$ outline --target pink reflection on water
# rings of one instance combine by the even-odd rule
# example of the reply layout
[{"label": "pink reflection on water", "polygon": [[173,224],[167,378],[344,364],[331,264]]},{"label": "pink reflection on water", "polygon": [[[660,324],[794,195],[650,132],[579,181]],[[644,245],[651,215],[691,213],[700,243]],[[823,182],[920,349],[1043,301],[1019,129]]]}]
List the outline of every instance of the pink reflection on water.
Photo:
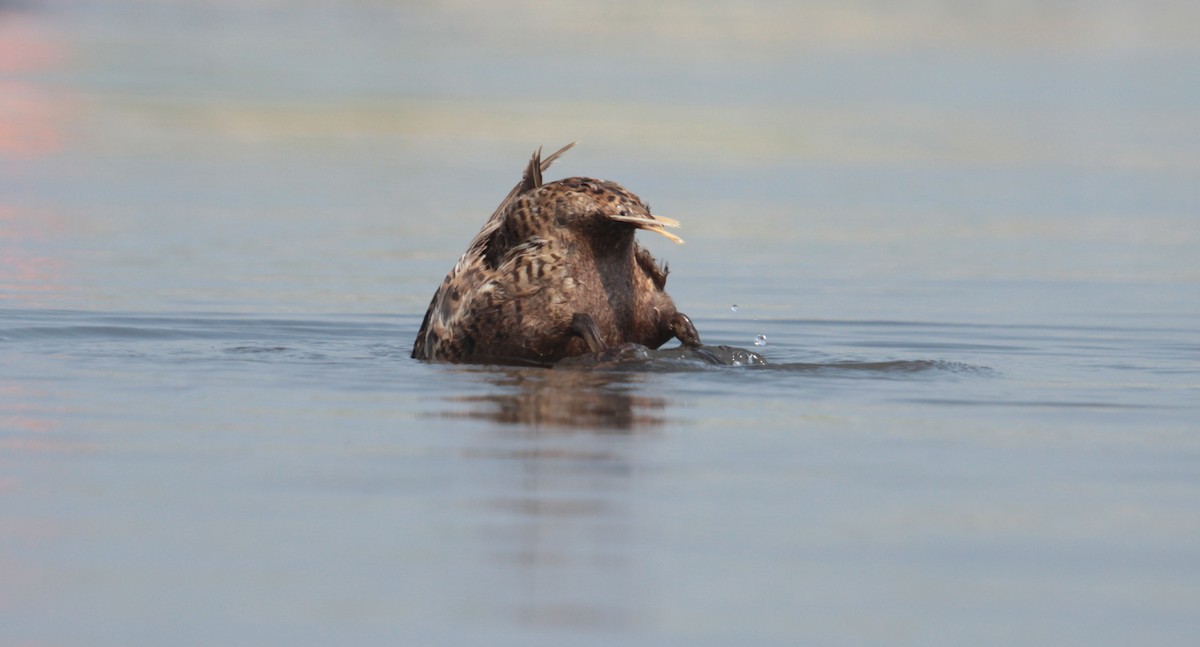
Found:
[{"label": "pink reflection on water", "polygon": [[65,143],[61,124],[67,110],[66,102],[56,93],[48,90],[36,81],[25,78],[60,68],[66,57],[66,48],[49,35],[31,15],[12,12],[0,12],[0,157],[15,159],[26,159],[44,156],[60,151]]},{"label": "pink reflection on water", "polygon": [[[61,68],[67,59],[67,48],[40,23],[36,14],[0,10],[0,161],[24,165],[60,153],[66,145],[64,124],[71,110],[66,95],[49,87],[41,79],[45,74]],[[51,209],[31,208],[16,202],[21,199],[19,190],[4,197],[0,205],[0,307],[43,307],[49,305],[48,297],[64,291],[63,272],[66,263],[58,256],[63,230],[62,222]]]},{"label": "pink reflection on water", "polygon": [[[28,159],[49,155],[60,151],[64,146],[62,130],[59,124],[64,106],[29,83],[0,79],[0,156],[12,159]],[[0,58],[6,55],[0,50]]]},{"label": "pink reflection on water", "polygon": [[44,406],[38,403],[45,401],[49,394],[44,391],[38,390],[20,382],[0,382],[0,428],[12,431],[42,434],[60,429],[61,421],[48,416]]},{"label": "pink reflection on water", "polygon": [[61,222],[51,211],[19,208],[11,205],[0,204],[0,306],[43,307],[49,305],[48,298],[65,291],[63,275],[66,264],[64,260],[53,255],[56,246],[50,242],[61,232]]}]

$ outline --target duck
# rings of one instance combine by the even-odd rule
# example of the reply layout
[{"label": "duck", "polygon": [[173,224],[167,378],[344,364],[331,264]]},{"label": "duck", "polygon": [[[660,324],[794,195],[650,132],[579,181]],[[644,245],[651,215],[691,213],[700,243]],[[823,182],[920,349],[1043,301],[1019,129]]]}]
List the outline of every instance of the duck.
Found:
[{"label": "duck", "polygon": [[543,159],[540,148],[534,152],[518,182],[479,231],[436,290],[413,344],[412,358],[438,362],[551,366],[565,358],[587,355],[619,355],[632,347],[656,349],[676,337],[684,347],[699,348],[701,339],[690,318],[679,311],[665,289],[668,270],[634,239],[638,229],[656,233],[680,244],[684,241],[671,231],[679,221],[651,213],[648,204],[616,182],[579,176],[544,183],[543,173],[576,143],[572,142]]}]

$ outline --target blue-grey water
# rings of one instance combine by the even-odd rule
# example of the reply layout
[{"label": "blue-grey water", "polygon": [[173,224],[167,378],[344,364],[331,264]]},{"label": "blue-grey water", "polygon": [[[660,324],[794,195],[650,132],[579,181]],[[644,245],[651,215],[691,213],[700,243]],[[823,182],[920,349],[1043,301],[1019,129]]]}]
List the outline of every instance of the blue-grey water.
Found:
[{"label": "blue-grey water", "polygon": [[[1200,86],[1200,9],[1188,2],[855,2],[481,3],[477,2],[0,2],[0,644],[7,645],[1015,645],[1192,645],[1200,634]],[[433,290],[539,146],[554,147],[581,140],[546,176],[590,175],[619,181],[682,224],[683,245],[643,240],[672,269],[668,289],[708,342],[754,349],[768,366],[721,367],[673,359],[597,370],[448,366],[410,360],[411,342]]]}]

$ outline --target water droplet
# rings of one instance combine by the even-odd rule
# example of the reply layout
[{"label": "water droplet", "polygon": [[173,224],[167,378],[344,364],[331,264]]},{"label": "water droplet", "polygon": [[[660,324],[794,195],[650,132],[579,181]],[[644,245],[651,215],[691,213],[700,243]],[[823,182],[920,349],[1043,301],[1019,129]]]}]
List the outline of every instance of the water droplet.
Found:
[{"label": "water droplet", "polygon": [[754,346],[765,346],[767,342],[767,338],[765,334],[758,334],[754,342]]},{"label": "water droplet", "polygon": [[731,304],[730,310],[735,313],[738,311],[738,306],[737,304],[733,304],[732,306]]}]

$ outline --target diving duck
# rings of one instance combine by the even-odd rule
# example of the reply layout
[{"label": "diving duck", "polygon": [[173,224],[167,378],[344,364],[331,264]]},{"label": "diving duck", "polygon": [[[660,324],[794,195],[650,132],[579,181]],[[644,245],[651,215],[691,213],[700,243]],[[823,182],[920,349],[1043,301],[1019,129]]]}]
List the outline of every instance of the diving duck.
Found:
[{"label": "diving duck", "polygon": [[412,358],[465,363],[487,363],[549,366],[564,358],[589,354],[617,353],[636,344],[655,349],[674,337],[687,347],[700,347],[700,338],[688,316],[678,312],[664,288],[668,271],[634,240],[637,229],[652,231],[681,244],[683,240],[666,229],[679,226],[676,220],[654,215],[640,198],[614,182],[578,177],[543,183],[542,172],[571,147],[571,143],[542,160],[540,149],[534,153],[520,180],[481,229],[435,293],[416,338]]}]

